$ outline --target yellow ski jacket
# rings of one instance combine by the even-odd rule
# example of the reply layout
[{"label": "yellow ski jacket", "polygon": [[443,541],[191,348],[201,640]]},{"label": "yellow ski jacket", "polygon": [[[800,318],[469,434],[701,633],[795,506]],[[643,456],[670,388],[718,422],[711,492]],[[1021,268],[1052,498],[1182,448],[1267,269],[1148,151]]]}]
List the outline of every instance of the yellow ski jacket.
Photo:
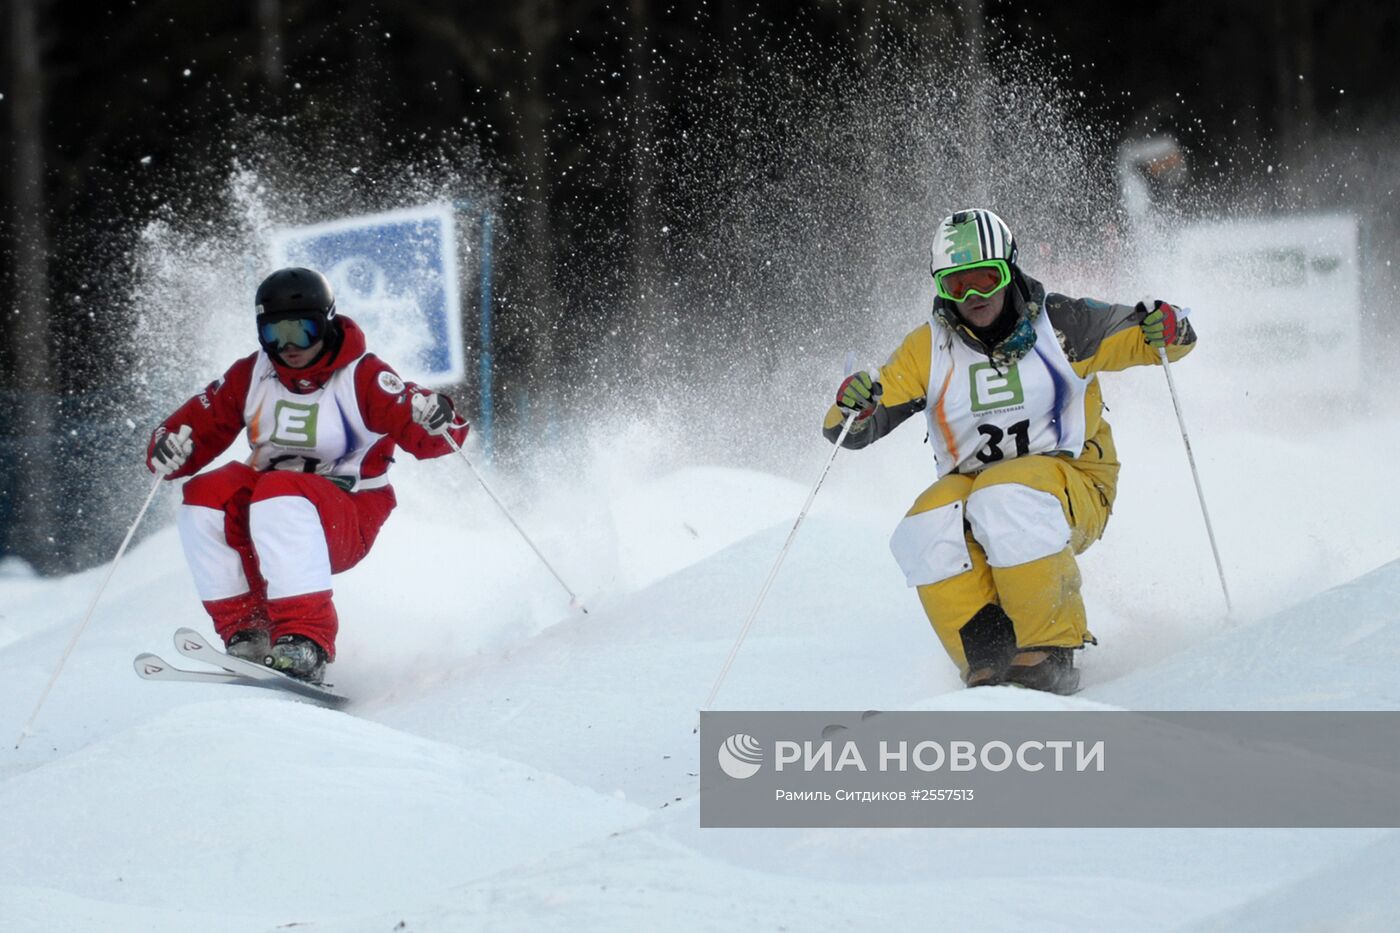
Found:
[{"label": "yellow ski jacket", "polygon": [[[1071,371],[1087,384],[1082,391],[1084,444],[1078,452],[1058,451],[1090,475],[1108,509],[1115,499],[1119,465],[1109,424],[1103,419],[1103,401],[1096,374],[1141,365],[1161,365],[1157,351],[1146,343],[1140,326],[1146,313],[1131,306],[1045,292],[1043,285],[1018,270],[1007,294],[1021,320],[1041,325],[1027,330],[1045,334],[1053,332]],[[1001,373],[1007,367],[996,348],[986,348],[943,299],[936,300],[930,320],[910,332],[878,373],[883,393],[873,415],[855,423],[842,446],[862,448],[884,436],[915,413],[929,410],[930,433],[937,431],[945,449],[975,415],[965,397],[950,401],[949,385],[954,383],[954,372],[934,374],[935,340],[956,340],[980,354]],[[1176,342],[1166,349],[1169,361],[1185,357],[1195,345],[1196,335],[1187,318],[1180,316]],[[845,414],[833,404],[824,419],[823,433],[832,443],[838,438]],[[954,458],[940,457],[939,472],[969,472],[965,458],[961,467],[953,464]],[[972,354],[937,354],[940,365],[953,368]],[[1043,312],[1052,330],[1036,320]]]}]

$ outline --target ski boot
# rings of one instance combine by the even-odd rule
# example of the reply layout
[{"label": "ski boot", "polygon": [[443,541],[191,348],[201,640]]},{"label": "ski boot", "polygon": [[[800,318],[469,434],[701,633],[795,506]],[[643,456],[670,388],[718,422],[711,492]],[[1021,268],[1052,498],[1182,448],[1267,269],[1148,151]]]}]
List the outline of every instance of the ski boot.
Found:
[{"label": "ski boot", "polygon": [[226,641],[226,651],[230,656],[260,664],[265,664],[271,645],[268,631],[256,628],[248,628],[235,633]]},{"label": "ski boot", "polygon": [[312,639],[296,634],[289,634],[278,637],[271,647],[268,663],[273,669],[297,679],[314,683],[321,683],[327,663],[325,651]]},{"label": "ski boot", "polygon": [[1004,683],[1004,675],[995,667],[987,666],[968,671],[964,678],[965,685],[970,688],[984,686],[994,686]]},{"label": "ski boot", "polygon": [[1073,664],[1073,649],[1065,647],[1035,647],[1021,649],[1015,656],[1005,674],[1003,683],[1063,695],[1068,695],[1078,691],[1080,676]]},{"label": "ski boot", "polygon": [[963,646],[967,669],[963,679],[966,687],[993,686],[1004,683],[1008,667],[1017,651],[1014,628],[1010,619],[998,604],[986,604],[962,628],[959,633]]}]

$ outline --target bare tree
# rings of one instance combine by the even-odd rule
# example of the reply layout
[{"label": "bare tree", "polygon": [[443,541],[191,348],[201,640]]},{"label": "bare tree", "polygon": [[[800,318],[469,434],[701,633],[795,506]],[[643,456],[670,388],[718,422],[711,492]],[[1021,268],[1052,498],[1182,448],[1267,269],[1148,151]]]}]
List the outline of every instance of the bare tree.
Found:
[{"label": "bare tree", "polygon": [[[1281,0],[1274,6],[1273,31],[1278,153],[1281,171],[1278,178],[1289,178],[1306,154],[1305,150],[1315,137],[1316,108],[1313,88],[1317,78],[1314,68],[1314,52],[1313,5],[1311,0]],[[1283,185],[1280,190],[1281,197],[1296,204],[1299,193],[1295,186]]]},{"label": "bare tree", "polygon": [[[971,166],[985,166],[988,147],[986,128],[988,121],[988,75],[985,50],[985,0],[960,0],[964,26],[964,40],[966,47],[967,70],[971,77],[968,88],[969,117],[966,122]],[[986,173],[979,169],[974,172],[970,198],[973,204],[986,205],[990,195],[986,180]]]},{"label": "bare tree", "polygon": [[280,90],[284,80],[284,60],[282,6],[281,0],[254,0],[256,20],[258,27],[259,67],[265,86],[274,91]]},{"label": "bare tree", "polygon": [[[885,210],[887,182],[886,171],[886,142],[880,133],[870,133],[863,143],[863,177],[861,181],[861,200],[863,217],[859,218],[864,240],[861,250],[865,270],[877,270],[880,262],[880,232],[886,222]],[[876,95],[884,78],[884,49],[880,40],[882,0],[862,0],[859,12],[856,53],[865,75],[868,91]],[[865,313],[872,313],[878,300],[878,284],[875,274],[869,274],[865,298]]]},{"label": "bare tree", "polygon": [[647,0],[630,0],[629,82],[630,114],[632,123],[631,162],[628,184],[629,189],[630,307],[634,321],[665,326],[665,322],[656,320],[657,312],[649,285],[655,270],[657,253],[653,209],[654,181],[653,122],[651,108],[653,98],[650,48],[652,41]]},{"label": "bare tree", "polygon": [[513,140],[518,151],[517,173],[523,187],[519,219],[510,241],[518,258],[520,299],[513,304],[525,320],[515,319],[514,329],[527,332],[527,366],[536,398],[551,391],[561,351],[557,331],[563,315],[555,283],[556,249],[552,201],[554,173],[551,158],[551,125],[554,110],[547,94],[552,54],[564,21],[560,0],[520,0],[505,15],[501,30],[477,31],[431,0],[416,0],[402,9],[423,35],[444,43],[454,51],[458,64],[479,83],[501,94],[506,116],[514,122]]},{"label": "bare tree", "polygon": [[528,192],[524,205],[524,225],[530,254],[524,268],[527,298],[534,306],[530,309],[534,336],[530,370],[536,393],[557,384],[560,348],[557,331],[562,315],[555,283],[556,251],[551,205],[553,174],[550,156],[550,126],[553,109],[546,93],[550,52],[562,26],[557,0],[525,0],[515,5],[513,24],[520,41],[519,71],[514,82],[520,96],[518,112],[518,140],[521,150],[521,166]]},{"label": "bare tree", "polygon": [[54,402],[51,375],[46,213],[45,208],[44,104],[37,0],[11,0],[9,30],[13,99],[10,105],[13,169],[11,177],[16,295],[5,330],[15,384],[26,399],[22,429],[28,437],[23,461],[18,470],[15,507],[16,549],[46,570],[56,566],[57,553],[49,533],[52,527],[51,438],[54,422]]}]

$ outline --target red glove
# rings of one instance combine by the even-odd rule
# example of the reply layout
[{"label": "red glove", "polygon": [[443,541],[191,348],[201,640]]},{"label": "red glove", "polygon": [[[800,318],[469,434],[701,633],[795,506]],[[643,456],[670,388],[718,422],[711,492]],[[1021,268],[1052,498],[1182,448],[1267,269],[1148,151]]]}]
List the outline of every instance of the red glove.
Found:
[{"label": "red glove", "polygon": [[1156,350],[1176,343],[1179,333],[1177,310],[1172,305],[1160,300],[1155,300],[1150,311],[1144,303],[1140,302],[1136,305],[1136,310],[1145,314],[1141,326],[1145,341]]},{"label": "red glove", "polygon": [[869,372],[861,371],[846,378],[839,387],[836,402],[837,406],[847,413],[857,412],[857,421],[863,420],[873,414],[882,394],[882,386],[873,380]]}]

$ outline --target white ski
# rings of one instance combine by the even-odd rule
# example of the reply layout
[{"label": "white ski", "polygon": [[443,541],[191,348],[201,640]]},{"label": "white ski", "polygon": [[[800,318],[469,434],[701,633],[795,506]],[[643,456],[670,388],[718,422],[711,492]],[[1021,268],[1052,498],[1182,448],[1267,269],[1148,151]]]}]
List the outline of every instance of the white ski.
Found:
[{"label": "white ski", "polygon": [[138,675],[151,680],[170,680],[238,684],[281,690],[330,708],[339,708],[349,703],[348,699],[331,691],[328,685],[319,685],[296,679],[260,664],[231,656],[215,648],[198,632],[189,628],[181,628],[175,633],[174,642],[180,654],[217,666],[222,671],[200,671],[177,668],[152,653],[139,655],[133,662]]},{"label": "white ski", "polygon": [[327,706],[338,707],[348,703],[348,699],[332,692],[327,685],[319,685],[297,679],[274,670],[264,665],[231,656],[213,646],[198,632],[189,628],[180,628],[175,633],[174,640],[177,650],[185,656],[204,661],[222,668],[226,671],[258,682],[260,686],[276,687],[299,695]]},{"label": "white ski", "polygon": [[239,683],[257,685],[262,683],[228,671],[190,670],[176,667],[153,653],[143,653],[135,657],[133,664],[137,674],[144,679],[214,683]]}]

